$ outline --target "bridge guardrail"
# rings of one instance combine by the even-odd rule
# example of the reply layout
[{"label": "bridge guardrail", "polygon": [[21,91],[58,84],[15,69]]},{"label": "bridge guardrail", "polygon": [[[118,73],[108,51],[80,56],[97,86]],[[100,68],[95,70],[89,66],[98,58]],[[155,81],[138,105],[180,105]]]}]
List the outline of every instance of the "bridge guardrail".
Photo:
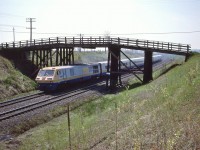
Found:
[{"label": "bridge guardrail", "polygon": [[158,49],[161,50],[175,51],[189,53],[190,49],[191,51],[191,46],[186,44],[174,43],[168,42],[154,41],[150,40],[132,39],[127,38],[111,37],[70,37],[72,38],[64,37],[56,37],[52,38],[36,39],[32,41],[25,40],[27,41],[12,42],[8,43],[2,43],[0,47],[0,49],[6,49],[30,47],[32,46],[45,45],[62,44],[78,46],[91,45],[93,45],[97,47],[100,46],[107,46],[110,44],[115,44],[129,47],[140,48]]}]

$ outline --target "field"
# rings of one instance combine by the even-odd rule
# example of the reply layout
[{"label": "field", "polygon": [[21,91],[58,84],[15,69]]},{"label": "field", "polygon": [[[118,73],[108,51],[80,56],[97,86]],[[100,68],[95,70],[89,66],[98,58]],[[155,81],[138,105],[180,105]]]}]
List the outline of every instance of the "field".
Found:
[{"label": "field", "polygon": [[[200,110],[199,106],[200,102],[200,95],[199,91],[200,85],[200,54],[196,54],[188,60],[188,62],[181,65],[175,65],[171,66],[172,70],[164,70],[163,75],[157,78],[149,84],[142,85],[134,80],[123,92],[107,95],[84,104],[75,109],[70,111],[70,129],[69,131],[67,113],[46,123],[36,127],[20,135],[8,144],[13,149],[71,149],[96,149],[94,150],[103,149],[166,149],[200,149]],[[70,104],[71,108],[74,104]]]}]

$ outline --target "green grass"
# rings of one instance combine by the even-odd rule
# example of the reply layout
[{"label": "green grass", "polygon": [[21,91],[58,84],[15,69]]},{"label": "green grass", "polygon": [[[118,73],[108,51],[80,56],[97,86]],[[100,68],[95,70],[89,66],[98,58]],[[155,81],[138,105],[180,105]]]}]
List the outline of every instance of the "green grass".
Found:
[{"label": "green grass", "polygon": [[1,92],[0,97],[0,101],[3,101],[3,99],[22,93],[24,93],[35,89],[36,87],[36,86],[35,82],[30,79],[24,75],[14,68],[10,61],[0,56],[0,90]]},{"label": "green grass", "polygon": [[[72,149],[145,149],[196,149],[200,148],[200,110],[199,106],[200,100],[200,95],[199,91],[200,87],[200,55],[196,54],[185,64],[177,66],[152,82],[146,85],[131,89],[131,84],[125,91],[115,94],[106,95],[101,98],[95,100],[84,104],[74,110],[70,111],[71,125],[71,141]],[[34,128],[18,137],[17,139],[23,143],[19,145],[19,149],[69,149],[67,118],[67,114],[65,114],[47,123]]]}]

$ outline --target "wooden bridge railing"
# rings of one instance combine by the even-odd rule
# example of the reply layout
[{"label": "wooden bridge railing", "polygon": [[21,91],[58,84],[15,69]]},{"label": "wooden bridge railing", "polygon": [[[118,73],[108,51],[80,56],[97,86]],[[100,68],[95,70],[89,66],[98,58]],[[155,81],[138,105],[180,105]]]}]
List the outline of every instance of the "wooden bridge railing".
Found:
[{"label": "wooden bridge railing", "polygon": [[70,37],[72,38],[66,37],[56,37],[54,38],[36,39],[32,41],[23,41],[7,43],[2,43],[0,46],[0,50],[2,49],[6,49],[19,48],[36,46],[41,45],[52,45],[61,44],[70,45],[76,47],[81,47],[86,45],[87,46],[88,45],[96,47],[105,47],[110,45],[108,44],[115,44],[126,47],[138,48],[149,49],[154,49],[172,51],[183,52],[187,53],[191,50],[191,46],[186,44],[173,43],[169,42],[154,41],[148,40],[132,39],[126,38],[122,38],[116,37],[118,38],[108,37]]}]

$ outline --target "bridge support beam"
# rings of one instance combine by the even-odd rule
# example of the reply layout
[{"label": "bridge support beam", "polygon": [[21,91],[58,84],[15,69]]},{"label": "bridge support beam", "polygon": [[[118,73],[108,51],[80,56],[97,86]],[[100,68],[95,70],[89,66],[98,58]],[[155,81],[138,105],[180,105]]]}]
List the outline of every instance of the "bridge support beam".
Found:
[{"label": "bridge support beam", "polygon": [[153,74],[152,70],[152,66],[153,68],[152,64],[153,66],[152,59],[153,52],[149,51],[145,51],[144,54],[145,55],[144,58],[144,70],[143,83],[145,84],[151,81],[152,80],[153,80],[152,72]]},{"label": "bridge support beam", "polygon": [[[69,65],[74,64],[74,48],[57,48],[55,51],[51,49],[37,50],[33,50],[32,53],[32,63],[36,65],[39,69],[40,68],[48,66],[56,66]],[[53,57],[55,57],[56,58],[54,60]],[[52,61],[55,60],[54,62]],[[54,55],[55,53],[55,56]]]},{"label": "bridge support beam", "polygon": [[[109,52],[111,63],[109,63],[109,60],[108,62],[108,68],[110,67],[110,87],[111,89],[116,87],[119,84],[121,84],[121,74],[119,73],[120,69],[120,47],[116,45],[111,45],[113,46],[109,46]],[[109,69],[108,70],[109,72]],[[109,65],[110,64],[110,66]]]},{"label": "bridge support beam", "polygon": [[56,51],[56,66],[69,65],[73,65],[74,63],[74,48],[57,48]]}]

